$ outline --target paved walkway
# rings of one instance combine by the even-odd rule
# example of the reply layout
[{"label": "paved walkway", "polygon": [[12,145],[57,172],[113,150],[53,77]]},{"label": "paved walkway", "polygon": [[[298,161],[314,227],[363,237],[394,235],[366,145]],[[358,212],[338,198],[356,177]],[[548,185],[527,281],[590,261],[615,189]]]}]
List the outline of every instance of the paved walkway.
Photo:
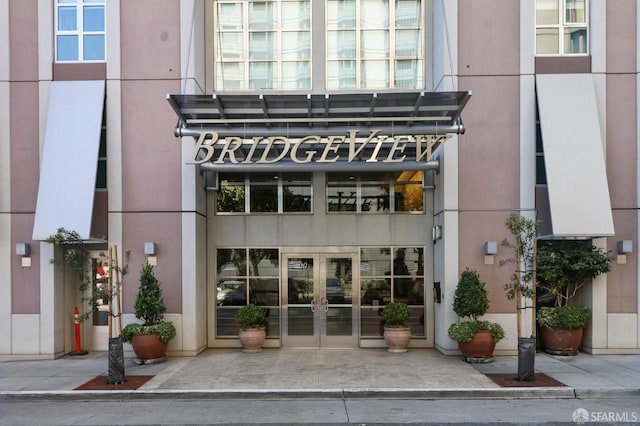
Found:
[{"label": "paved walkway", "polygon": [[383,349],[312,350],[267,349],[257,354],[246,354],[237,349],[209,349],[195,357],[171,357],[163,363],[138,366],[130,356],[125,359],[125,376],[152,375],[152,379],[135,391],[73,391],[79,386],[100,375],[108,376],[108,353],[96,352],[81,356],[66,356],[56,360],[0,362],[0,398],[47,397],[63,398],[122,397],[125,393],[129,398],[167,395],[189,398],[289,397],[359,398],[372,396],[380,397],[447,398],[570,398],[593,397],[640,398],[640,355],[597,355],[582,354],[572,357],[557,357],[538,352],[535,363],[536,372],[545,374],[563,383],[566,387],[500,387],[484,374],[500,373],[517,375],[517,356],[497,356],[492,364],[469,364],[456,356],[446,356],[433,349],[413,349],[404,354],[392,354]]}]

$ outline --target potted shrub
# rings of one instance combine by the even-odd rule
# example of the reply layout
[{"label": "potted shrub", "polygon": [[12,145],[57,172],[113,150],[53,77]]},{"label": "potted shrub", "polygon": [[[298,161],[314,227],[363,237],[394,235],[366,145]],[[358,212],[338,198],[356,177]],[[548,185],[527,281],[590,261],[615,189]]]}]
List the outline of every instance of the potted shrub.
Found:
[{"label": "potted shrub", "polygon": [[391,302],[384,307],[381,312],[381,317],[384,323],[384,339],[388,347],[388,351],[394,353],[400,353],[407,352],[407,347],[411,339],[411,331],[407,324],[411,311],[407,304],[398,302]]},{"label": "potted shrub", "polygon": [[448,330],[449,337],[458,342],[459,348],[467,362],[492,362],[495,344],[503,338],[505,334],[501,325],[487,321],[481,321],[480,317],[485,314],[489,307],[488,295],[483,281],[481,281],[477,272],[468,268],[462,273],[454,294],[453,310],[460,317],[468,317],[470,320],[452,324]]},{"label": "potted shrub", "polygon": [[164,315],[167,309],[163,299],[161,286],[155,275],[152,265],[147,262],[142,268],[140,278],[140,284],[134,305],[135,317],[143,322],[128,324],[123,330],[121,336],[123,341],[131,344],[138,359],[143,363],[161,362],[165,360],[168,343],[176,334],[175,326],[170,322],[164,320]]},{"label": "potted shrub", "polygon": [[611,271],[611,258],[606,252],[594,246],[588,241],[564,240],[543,242],[538,248],[537,261],[537,276],[539,292],[538,300],[541,304],[546,303],[553,306],[542,307],[538,309],[537,318],[545,351],[557,355],[576,355],[580,346],[584,328],[587,324],[590,316],[590,308],[583,306],[573,306],[572,301],[579,289],[596,276]]},{"label": "potted shrub", "polygon": [[236,315],[236,320],[240,327],[239,337],[243,348],[243,352],[250,353],[260,352],[266,338],[266,310],[254,304],[248,304],[239,309]]}]

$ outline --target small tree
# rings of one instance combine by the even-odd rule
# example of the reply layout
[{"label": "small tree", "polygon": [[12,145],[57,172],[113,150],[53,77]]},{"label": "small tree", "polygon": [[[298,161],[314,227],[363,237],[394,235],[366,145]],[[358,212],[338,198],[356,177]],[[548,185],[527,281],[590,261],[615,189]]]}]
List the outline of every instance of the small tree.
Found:
[{"label": "small tree", "polygon": [[167,342],[173,338],[176,334],[175,326],[170,322],[164,320],[164,315],[167,309],[162,296],[162,290],[153,270],[153,266],[148,262],[141,268],[140,283],[134,306],[135,317],[144,323],[138,324],[133,323],[126,325],[122,332],[122,339],[126,342],[131,342],[133,335],[138,334],[155,333],[161,341]]},{"label": "small tree", "polygon": [[480,321],[480,317],[485,314],[489,307],[488,293],[485,287],[486,283],[480,280],[479,274],[475,271],[467,268],[462,273],[459,280],[454,294],[453,307],[454,311],[460,318],[467,317],[472,321],[465,321],[456,323],[451,325],[448,330],[448,334],[450,338],[458,342],[470,342],[476,333],[482,331],[490,331],[494,342],[499,342],[505,335],[504,330],[500,324],[487,321]]},{"label": "small tree", "polygon": [[[531,336],[535,338],[536,298],[536,264],[537,242],[537,230],[541,222],[513,213],[508,216],[505,224],[513,238],[513,242],[505,238],[502,242],[502,246],[513,250],[513,257],[500,261],[500,267],[509,264],[514,265],[514,271],[508,284],[503,285],[509,300],[516,299],[517,327],[518,338],[522,337],[522,320],[521,311],[528,308],[532,308],[532,327]],[[531,305],[527,306],[523,299],[531,299]]]},{"label": "small tree", "polygon": [[142,268],[141,272],[139,289],[134,306],[135,316],[143,321],[143,325],[153,325],[162,322],[167,309],[162,296],[162,290],[153,270],[153,266],[147,262]]},{"label": "small tree", "polygon": [[588,241],[565,240],[545,241],[539,248],[537,258],[537,272],[538,284],[542,293],[541,297],[547,297],[552,299],[555,307],[568,306],[578,290],[597,275],[608,272],[612,269],[610,264],[612,260],[605,251],[594,246]]},{"label": "small tree", "polygon": [[488,297],[484,282],[480,280],[478,273],[474,270],[467,269],[462,273],[454,294],[453,309],[456,314],[461,317],[470,317],[474,322],[478,321],[479,317],[485,314],[489,307]]}]

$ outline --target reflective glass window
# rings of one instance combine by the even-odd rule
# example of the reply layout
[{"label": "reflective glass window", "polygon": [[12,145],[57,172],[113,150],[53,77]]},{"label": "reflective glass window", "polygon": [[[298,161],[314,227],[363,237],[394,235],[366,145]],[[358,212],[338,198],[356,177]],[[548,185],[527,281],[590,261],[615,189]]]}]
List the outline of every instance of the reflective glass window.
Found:
[{"label": "reflective glass window", "polygon": [[424,196],[422,188],[422,171],[404,171],[402,172],[380,173],[327,173],[327,212],[388,213],[424,212]]},{"label": "reflective glass window", "polygon": [[215,3],[215,86],[216,90],[275,89],[307,89],[311,87],[311,5],[310,0],[241,1],[237,0],[220,0]]},{"label": "reflective glass window", "polygon": [[104,61],[106,57],[105,9],[105,0],[57,0],[55,9],[56,29],[55,39],[56,43],[55,50],[56,61],[61,62]]},{"label": "reflective glass window", "polygon": [[[326,55],[327,65],[326,83],[328,89],[341,88],[420,88],[424,87],[423,68],[424,46],[422,42],[423,34],[423,21],[422,0],[329,0],[325,3],[327,8],[326,25]],[[412,70],[408,73],[406,64],[410,64]],[[404,63],[397,62],[404,58]]]},{"label": "reflective glass window", "polygon": [[313,205],[311,178],[311,173],[283,173],[279,174],[263,173],[244,174],[240,173],[221,173],[219,177],[219,188],[216,194],[216,213],[224,214],[270,213],[274,214],[291,213],[311,213]]},{"label": "reflective glass window", "polygon": [[235,317],[240,307],[250,303],[265,307],[267,314],[267,337],[278,337],[280,333],[279,306],[279,249],[265,248],[218,248],[216,252],[216,331],[217,337],[237,337],[239,330]]},{"label": "reflective glass window", "polygon": [[588,0],[536,0],[536,55],[585,55],[589,53],[589,43]]},{"label": "reflective glass window", "polygon": [[424,247],[378,247],[376,248],[361,248],[360,253],[361,260],[360,269],[361,321],[361,337],[381,337],[384,326],[380,319],[380,310],[387,304],[391,302],[398,302],[405,303],[410,306],[412,312],[408,323],[414,336],[424,337],[424,311],[425,292]]}]

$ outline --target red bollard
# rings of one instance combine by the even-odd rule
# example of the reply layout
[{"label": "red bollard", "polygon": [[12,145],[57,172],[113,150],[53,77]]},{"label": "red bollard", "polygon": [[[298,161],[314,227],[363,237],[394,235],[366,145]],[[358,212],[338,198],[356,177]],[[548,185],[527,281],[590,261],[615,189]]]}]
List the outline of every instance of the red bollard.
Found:
[{"label": "red bollard", "polygon": [[75,333],[76,353],[78,354],[82,352],[81,347],[80,327],[79,318],[79,311],[77,305],[74,310],[74,317]]}]

